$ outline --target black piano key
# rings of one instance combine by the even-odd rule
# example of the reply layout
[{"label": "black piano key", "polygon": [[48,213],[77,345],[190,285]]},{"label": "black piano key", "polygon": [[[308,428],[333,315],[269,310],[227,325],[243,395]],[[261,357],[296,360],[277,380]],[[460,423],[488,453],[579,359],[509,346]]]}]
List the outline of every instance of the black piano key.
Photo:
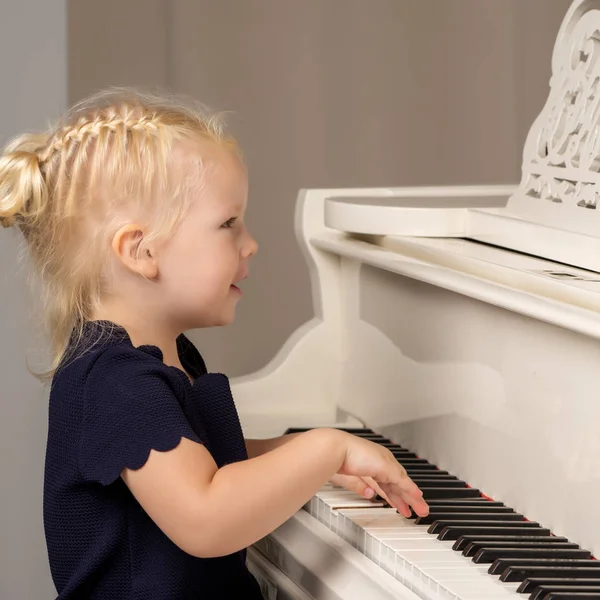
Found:
[{"label": "black piano key", "polygon": [[417,484],[419,488],[428,487],[446,487],[463,488],[467,487],[467,483],[461,480],[456,479],[440,478],[425,478],[421,477],[417,478],[411,477],[412,481]]},{"label": "black piano key", "polygon": [[[600,585],[540,585],[530,595],[528,600],[542,600],[546,598],[548,593],[553,592],[589,592],[600,593]],[[580,580],[581,582],[585,582],[587,580]]]},{"label": "black piano key", "polygon": [[[356,435],[360,434],[365,435],[378,435],[372,429],[366,428],[351,428],[337,427],[336,429],[350,433]],[[284,435],[289,434],[296,433],[300,433],[308,431],[315,429],[315,427],[289,427],[284,433]]]},{"label": "black piano key", "polygon": [[435,471],[431,471],[429,472],[424,472],[421,474],[415,475],[413,472],[411,475],[411,479],[416,482],[417,481],[429,480],[442,481],[462,481],[457,477],[452,475],[446,474],[440,474]]},{"label": "black piano key", "polygon": [[530,577],[569,577],[583,579],[599,578],[600,573],[600,564],[595,568],[590,566],[580,567],[555,566],[509,565],[502,572],[499,579],[503,582],[518,582]]},{"label": "black piano key", "polygon": [[[500,513],[505,514],[514,514],[514,510],[509,507],[501,507],[493,506],[489,507],[485,506],[464,506],[442,505],[430,506],[430,514],[436,513],[437,514],[441,513],[461,515],[465,513],[476,514]],[[411,513],[410,519],[418,517],[415,513]]]},{"label": "black piano key", "polygon": [[403,466],[408,475],[410,476],[411,472],[416,471],[422,471],[427,470],[434,471],[438,470],[436,466],[426,462],[425,459],[416,459],[422,462],[414,464],[408,463],[410,462],[403,463],[403,461],[399,461]]},{"label": "black piano key", "polygon": [[600,592],[590,592],[578,591],[568,590],[570,591],[554,592],[548,592],[545,596],[541,596],[542,600],[600,600]]},{"label": "black piano key", "polygon": [[366,435],[376,435],[376,432],[369,428],[336,428],[348,433]]},{"label": "black piano key", "polygon": [[600,600],[600,592],[578,592],[570,591],[568,592],[550,592],[543,597],[542,600]]},{"label": "black piano key", "polygon": [[411,478],[414,476],[429,476],[433,477],[442,476],[446,476],[455,477],[446,471],[434,469],[424,470],[420,470],[417,468],[411,470]]},{"label": "black piano key", "polygon": [[553,577],[533,577],[523,580],[517,589],[517,593],[532,593],[541,586],[546,586],[550,587],[557,586],[567,586],[574,588],[584,586],[600,586],[600,578],[596,579],[581,579]]},{"label": "black piano key", "polygon": [[426,459],[420,458],[411,458],[395,457],[397,461],[403,465],[412,466],[418,466],[422,469],[424,465],[431,465],[431,467],[436,468],[436,465],[432,465]]},{"label": "black piano key", "polygon": [[[384,439],[388,441],[385,437],[368,428],[352,428],[336,427],[335,429],[360,437],[367,438]],[[283,435],[306,432],[321,428],[319,427],[290,427],[285,430]]]},{"label": "black piano key", "polygon": [[408,451],[398,450],[390,450],[396,460],[413,459],[417,459],[418,457],[416,454]]},{"label": "black piano key", "polygon": [[434,470],[417,471],[412,472],[412,479],[418,478],[425,479],[439,479],[456,480],[460,479],[456,476],[446,472]]},{"label": "black piano key", "polygon": [[485,547],[478,550],[473,557],[473,562],[478,564],[491,563],[500,558],[515,559],[531,559],[535,558],[556,560],[563,559],[588,559],[592,556],[589,551],[579,548],[562,549],[558,548],[553,549],[545,548],[520,548],[516,547],[508,548],[493,548]]},{"label": "black piano key", "polygon": [[593,559],[559,559],[537,558],[497,558],[488,569],[488,573],[494,575],[500,575],[505,571],[507,567],[524,568],[549,568],[553,567],[568,568],[584,568],[599,569],[596,574],[600,579],[600,562]]},{"label": "black piano key", "polygon": [[440,498],[465,498],[482,496],[480,490],[475,488],[462,488],[440,487],[439,488],[433,487],[424,487],[418,486],[423,493],[423,497],[427,502],[429,499]]},{"label": "black piano key", "polygon": [[519,521],[501,520],[495,521],[491,520],[463,519],[449,519],[437,520],[429,526],[427,532],[431,534],[439,534],[446,527],[463,528],[467,529],[476,526],[484,527],[489,530],[513,527],[526,528],[532,529],[539,527],[539,523],[527,521]]},{"label": "black piano key", "polygon": [[[584,579],[600,578],[600,565],[598,560],[554,560],[551,564],[549,560],[533,559],[513,560],[500,558],[494,561],[488,571],[492,575],[500,575],[500,581],[521,581],[530,577],[571,577]],[[495,563],[498,563],[505,568],[501,570]]]},{"label": "black piano key", "polygon": [[489,527],[479,522],[479,525],[469,526],[461,526],[451,525],[446,527],[439,532],[437,539],[443,541],[448,541],[457,540],[459,537],[467,535],[496,535],[525,536],[550,536],[551,532],[548,528],[525,526],[525,523],[512,523],[513,526],[497,527]]},{"label": "black piano key", "polygon": [[[483,548],[490,549],[523,549],[527,548],[536,549],[580,549],[576,543],[568,542],[553,542],[545,541],[541,542],[505,541],[487,541],[471,542],[466,545],[462,551],[463,556],[468,557],[474,557],[478,551]],[[489,562],[494,562],[490,560]]]},{"label": "black piano key", "polygon": [[473,502],[462,507],[460,504],[437,504],[434,506],[429,506],[430,509],[436,512],[459,513],[502,513],[510,515],[515,513],[514,509],[509,506],[496,506],[496,502],[490,502],[491,506],[487,506],[488,502]]},{"label": "black piano key", "polygon": [[565,591],[567,592],[550,592],[543,596],[542,600],[600,600],[600,592],[597,593],[593,592]]},{"label": "black piano key", "polygon": [[428,503],[430,507],[439,506],[474,506],[478,507],[485,506],[505,507],[504,503],[497,501],[490,501],[482,496],[481,497],[469,498],[458,498],[436,499],[431,499],[429,503]]},{"label": "black piano key", "polygon": [[[353,433],[352,435],[369,441],[380,442],[387,442],[391,443],[391,440],[380,434],[374,433]],[[349,433],[351,432],[346,432]]]},{"label": "black piano key", "polygon": [[501,521],[505,522],[510,521],[523,521],[523,515],[518,513],[497,513],[485,511],[484,512],[462,513],[457,513],[450,511],[446,512],[430,511],[427,516],[419,517],[414,521],[416,525],[432,524],[436,521],[444,522],[451,521]]},{"label": "black piano key", "polygon": [[343,427],[339,427],[335,428],[345,432],[354,434],[373,435],[378,435],[380,434],[376,434],[376,432],[369,428],[363,428]]},{"label": "black piano key", "polygon": [[[488,503],[494,506],[486,506],[487,503],[481,502],[474,498],[472,502],[466,502],[464,504],[450,504],[446,503],[442,504],[434,504],[432,500],[429,503],[430,510],[434,512],[440,512],[457,514],[470,513],[501,512],[507,514],[514,513],[514,509],[500,505],[503,503]],[[418,515],[411,510],[411,514],[409,519],[416,519]],[[450,498],[447,502],[451,502]]]},{"label": "black piano key", "polygon": [[459,537],[451,548],[456,551],[462,551],[471,544],[475,544],[475,547],[483,547],[486,543],[491,544],[534,544],[541,543],[549,545],[556,543],[560,544],[565,543],[570,543],[566,537],[552,536],[513,536],[491,535],[468,535]]}]

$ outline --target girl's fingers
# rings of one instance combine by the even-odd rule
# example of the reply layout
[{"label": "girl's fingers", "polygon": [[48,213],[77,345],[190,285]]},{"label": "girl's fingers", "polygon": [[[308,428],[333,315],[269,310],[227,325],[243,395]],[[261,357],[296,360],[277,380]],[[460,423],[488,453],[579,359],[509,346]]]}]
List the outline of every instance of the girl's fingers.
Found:
[{"label": "girl's fingers", "polygon": [[[393,501],[393,505],[397,507],[398,509],[404,516],[409,517],[411,513],[410,508],[419,516],[425,516],[429,514],[429,507],[421,496],[408,495],[405,493],[399,493],[396,491],[390,491],[389,494]],[[400,506],[404,506],[404,511],[400,511]]]},{"label": "girl's fingers", "polygon": [[383,483],[378,483],[371,477],[361,477],[350,475],[335,474],[329,481],[334,485],[343,487],[368,499],[372,498],[377,494],[392,506],[397,509],[399,513],[406,517],[411,517],[411,507],[418,516],[426,516],[429,512],[429,507],[423,499],[421,490],[405,474],[401,484]]},{"label": "girl's fingers", "polygon": [[[402,485],[378,483],[370,477],[363,477],[363,480],[380,496],[389,504],[398,510],[399,513],[406,517],[411,517],[411,507],[418,516],[426,516],[429,512],[429,507],[423,499],[421,490],[405,475],[403,479]],[[408,491],[406,485],[408,482]]]},{"label": "girl's fingers", "polygon": [[396,483],[381,483],[380,486],[385,492],[389,498],[388,502],[398,510],[404,517],[409,517],[411,513],[410,507],[419,516],[426,516],[429,512],[429,507],[423,498],[423,493],[413,481],[412,481],[405,472],[400,482]]},{"label": "girl's fingers", "polygon": [[421,497],[410,503],[415,513],[419,516],[427,516],[429,513],[429,506],[423,498]]},{"label": "girl's fingers", "polygon": [[357,476],[335,474],[329,481],[334,485],[341,486],[362,496],[368,499],[374,498],[376,492],[369,484],[368,482]]},{"label": "girl's fingers", "polygon": [[382,497],[385,501],[391,504],[390,500],[385,492],[381,487],[375,480],[370,477],[363,477],[363,479],[367,484],[369,486],[375,491],[375,493]]}]

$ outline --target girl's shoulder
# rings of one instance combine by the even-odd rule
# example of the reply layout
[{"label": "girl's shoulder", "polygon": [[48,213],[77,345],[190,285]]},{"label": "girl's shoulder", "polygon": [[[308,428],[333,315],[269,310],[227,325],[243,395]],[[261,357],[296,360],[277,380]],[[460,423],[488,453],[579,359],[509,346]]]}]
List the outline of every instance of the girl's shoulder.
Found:
[{"label": "girl's shoulder", "polygon": [[192,388],[187,375],[179,369],[164,364],[162,353],[156,346],[134,346],[120,331],[87,347],[55,376],[50,401],[50,448],[63,448],[63,438],[68,437],[74,445],[70,452],[74,459],[79,474],[85,481],[96,482],[106,485],[116,480],[124,468],[138,469],[145,463],[151,450],[164,451],[177,447],[182,437],[203,443],[190,421],[188,391]]},{"label": "girl's shoulder", "polygon": [[[181,369],[163,364],[163,352],[157,346],[151,345],[134,346],[125,329],[108,322],[91,322],[85,324],[82,333],[69,349],[65,362],[56,372],[52,386],[68,380],[75,381],[81,386],[82,380],[89,384],[118,379],[121,387],[126,386],[128,382],[135,386],[142,380],[147,381],[153,378],[167,382],[177,395],[184,391],[181,384],[187,382],[187,376]],[[198,375],[206,372],[203,359],[193,344],[183,335],[176,341],[183,365]]]}]

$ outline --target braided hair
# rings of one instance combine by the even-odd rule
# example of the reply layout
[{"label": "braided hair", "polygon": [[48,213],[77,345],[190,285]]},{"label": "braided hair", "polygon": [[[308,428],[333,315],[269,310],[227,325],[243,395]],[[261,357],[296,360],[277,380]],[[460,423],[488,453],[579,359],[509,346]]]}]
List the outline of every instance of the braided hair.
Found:
[{"label": "braided hair", "polygon": [[[198,154],[183,158],[175,151],[183,145],[209,141],[237,148],[235,142],[224,134],[220,116],[209,112],[205,107],[170,97],[121,88],[100,92],[73,106],[62,119],[46,132],[20,135],[8,143],[0,157],[0,224],[4,227],[16,226],[23,234],[35,273],[42,284],[43,319],[52,344],[52,366],[42,377],[51,376],[64,358],[72,335],[79,334],[105,292],[107,279],[107,241],[118,226],[123,210],[152,212],[153,218],[146,242],[169,235],[179,223],[190,202],[191,190],[203,173],[204,166]],[[186,163],[185,176],[175,166]]]}]

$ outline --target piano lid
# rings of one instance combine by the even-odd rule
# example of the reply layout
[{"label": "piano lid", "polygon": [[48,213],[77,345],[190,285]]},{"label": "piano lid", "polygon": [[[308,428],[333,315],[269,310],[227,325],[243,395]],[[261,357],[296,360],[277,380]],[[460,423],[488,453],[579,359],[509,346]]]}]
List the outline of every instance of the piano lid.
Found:
[{"label": "piano lid", "polygon": [[405,189],[400,197],[393,194],[386,198],[329,198],[325,204],[325,224],[330,227],[352,233],[438,237],[464,237],[600,273],[600,0],[575,0],[566,14],[558,33],[553,52],[549,94],[546,103],[532,125],[524,145],[521,182],[518,186],[439,188],[425,200],[424,187],[414,194]]}]

